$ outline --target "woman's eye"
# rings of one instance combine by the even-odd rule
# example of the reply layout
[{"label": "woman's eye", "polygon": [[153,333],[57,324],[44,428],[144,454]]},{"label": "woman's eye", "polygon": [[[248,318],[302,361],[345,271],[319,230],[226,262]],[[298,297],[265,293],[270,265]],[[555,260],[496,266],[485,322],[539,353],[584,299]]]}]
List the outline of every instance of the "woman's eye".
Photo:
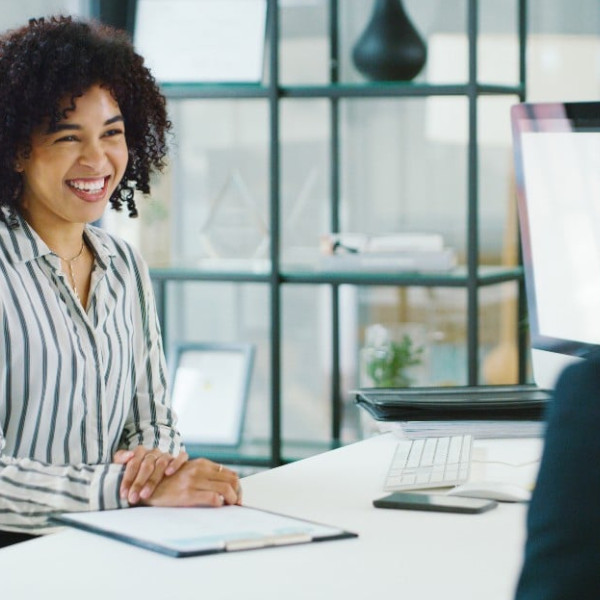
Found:
[{"label": "woman's eye", "polygon": [[55,141],[56,143],[61,142],[68,142],[77,141],[78,138],[76,136],[72,135],[67,135],[69,136],[64,136],[59,138],[56,140]]},{"label": "woman's eye", "polygon": [[118,135],[123,134],[123,131],[124,130],[116,128],[118,129],[112,129],[105,132],[105,136],[108,137],[110,137]]}]

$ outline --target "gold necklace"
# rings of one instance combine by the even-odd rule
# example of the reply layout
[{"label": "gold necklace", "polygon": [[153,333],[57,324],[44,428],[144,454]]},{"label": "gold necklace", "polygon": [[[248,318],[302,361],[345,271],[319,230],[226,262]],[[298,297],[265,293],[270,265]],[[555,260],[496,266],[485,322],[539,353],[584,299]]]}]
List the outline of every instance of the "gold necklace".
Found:
[{"label": "gold necklace", "polygon": [[65,258],[59,255],[55,251],[56,256],[57,256],[68,265],[72,288],[76,297],[80,304],[82,304],[82,302],[78,292],[74,273],[73,264],[82,256],[85,245],[83,238],[81,246],[80,251],[76,255],[71,258]]}]

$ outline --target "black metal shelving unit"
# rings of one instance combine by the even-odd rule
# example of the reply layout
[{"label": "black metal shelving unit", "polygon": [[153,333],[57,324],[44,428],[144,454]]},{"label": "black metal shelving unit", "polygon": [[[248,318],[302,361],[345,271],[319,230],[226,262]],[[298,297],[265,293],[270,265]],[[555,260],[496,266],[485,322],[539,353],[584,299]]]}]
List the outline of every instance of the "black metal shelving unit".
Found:
[{"label": "black metal shelving unit", "polygon": [[[284,86],[280,84],[278,55],[280,32],[278,0],[267,0],[269,9],[267,40],[269,51],[269,80],[266,85],[237,85],[169,84],[162,88],[168,99],[266,99],[269,106],[270,147],[269,151],[270,173],[269,203],[270,217],[270,270],[263,272],[229,272],[171,268],[150,270],[157,293],[157,304],[164,335],[166,336],[166,310],[169,284],[181,284],[189,281],[259,283],[270,286],[270,405],[271,413],[270,438],[255,456],[250,448],[238,453],[209,452],[204,454],[223,461],[264,466],[276,466],[290,460],[282,453],[281,416],[281,288],[286,285],[303,284],[324,284],[331,287],[332,329],[331,433],[329,447],[337,447],[341,442],[342,397],[340,382],[340,345],[339,286],[345,284],[360,286],[394,286],[451,287],[467,289],[467,378],[470,385],[478,384],[479,310],[479,291],[481,287],[512,281],[518,282],[519,291],[519,324],[525,313],[522,268],[484,267],[479,266],[478,116],[478,98],[487,95],[514,95],[522,102],[526,95],[526,0],[518,0],[519,80],[515,86],[482,83],[477,80],[479,0],[467,0],[468,82],[455,85],[433,85],[421,83],[380,83],[349,84],[339,82],[338,61],[338,0],[329,0],[330,24],[330,85]],[[358,273],[300,270],[286,270],[280,264],[280,100],[287,98],[328,99],[330,104],[331,134],[330,146],[331,174],[330,230],[340,232],[340,155],[339,100],[346,99],[429,97],[430,96],[460,96],[468,99],[467,255],[465,267],[441,274],[387,273]],[[526,333],[520,326],[517,333],[519,356],[519,378],[525,380]],[[268,444],[268,458],[261,454]]]}]

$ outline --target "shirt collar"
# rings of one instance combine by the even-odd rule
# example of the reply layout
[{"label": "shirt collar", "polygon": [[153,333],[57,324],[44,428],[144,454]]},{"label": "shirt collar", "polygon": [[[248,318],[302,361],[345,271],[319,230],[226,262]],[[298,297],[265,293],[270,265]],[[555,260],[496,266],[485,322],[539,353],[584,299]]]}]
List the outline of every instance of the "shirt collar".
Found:
[{"label": "shirt collar", "polygon": [[29,225],[21,215],[16,215],[15,218],[18,226],[10,229],[5,223],[1,230],[1,236],[5,252],[14,264],[33,261],[51,253],[50,249],[35,231]]},{"label": "shirt collar", "polygon": [[93,251],[102,267],[106,268],[113,258],[117,254],[113,246],[107,244],[107,238],[105,233],[102,229],[87,224],[84,231],[84,236],[86,241]]},{"label": "shirt collar", "polygon": [[[6,226],[0,227],[1,231],[0,237],[4,239],[4,247],[10,259],[14,263],[34,261],[42,257],[53,254],[49,247],[21,215],[17,215],[18,227],[11,229]],[[117,253],[107,243],[101,229],[86,224],[84,232],[85,239],[102,265],[106,267]]]}]

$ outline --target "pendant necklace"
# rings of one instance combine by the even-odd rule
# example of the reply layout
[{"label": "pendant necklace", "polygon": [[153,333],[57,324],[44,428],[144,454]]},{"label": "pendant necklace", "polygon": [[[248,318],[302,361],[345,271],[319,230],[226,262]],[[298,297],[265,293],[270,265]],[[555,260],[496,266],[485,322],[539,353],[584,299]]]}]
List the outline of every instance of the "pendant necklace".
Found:
[{"label": "pendant necklace", "polygon": [[76,297],[80,304],[82,304],[82,302],[77,289],[73,266],[74,263],[82,256],[85,244],[84,240],[82,238],[82,244],[79,252],[73,257],[68,259],[61,256],[55,253],[58,257],[68,265],[72,288]]}]

